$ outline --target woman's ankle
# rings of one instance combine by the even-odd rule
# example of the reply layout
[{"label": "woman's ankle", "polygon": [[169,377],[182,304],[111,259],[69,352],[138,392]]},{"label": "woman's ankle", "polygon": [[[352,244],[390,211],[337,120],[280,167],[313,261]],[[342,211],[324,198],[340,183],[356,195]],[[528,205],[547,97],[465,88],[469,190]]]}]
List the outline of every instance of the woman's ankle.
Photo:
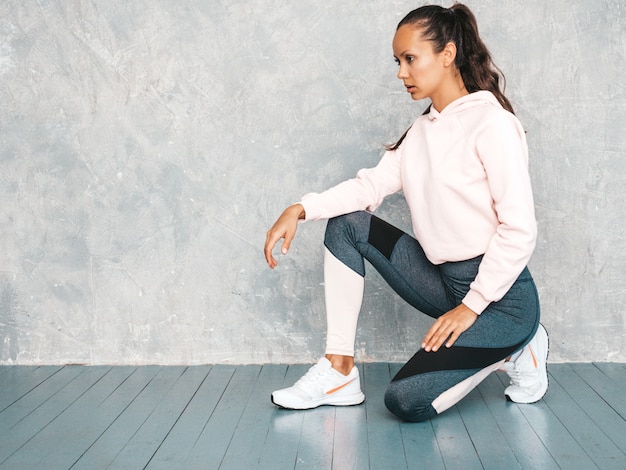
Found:
[{"label": "woman's ankle", "polygon": [[351,371],[354,366],[354,357],[350,356],[339,355],[333,354],[326,354],[325,357],[331,362],[332,368],[344,375],[348,375]]}]

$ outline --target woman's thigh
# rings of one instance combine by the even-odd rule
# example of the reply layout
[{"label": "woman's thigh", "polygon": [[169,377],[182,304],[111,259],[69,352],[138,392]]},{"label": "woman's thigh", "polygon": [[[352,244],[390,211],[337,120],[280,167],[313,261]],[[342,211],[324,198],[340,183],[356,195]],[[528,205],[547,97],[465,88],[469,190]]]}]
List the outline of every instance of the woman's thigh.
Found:
[{"label": "woman's thigh", "polygon": [[502,300],[493,303],[480,315],[472,326],[462,334],[451,348],[442,348],[436,352],[427,352],[421,349],[407,362],[393,379],[387,391],[385,400],[389,409],[402,418],[413,421],[427,420],[442,409],[437,409],[442,399],[446,407],[453,403],[458,392],[462,391],[461,397],[485,377],[480,371],[491,371],[492,366],[503,360],[521,348],[532,339],[538,327],[540,310],[536,288],[528,271],[525,270]]},{"label": "woman's thigh", "polygon": [[395,292],[416,309],[433,317],[438,317],[455,306],[441,275],[439,266],[432,264],[426,257],[422,248],[416,239],[368,212],[356,212],[329,220],[326,232],[325,245],[332,254],[360,275],[365,275],[364,258],[376,269]]},{"label": "woman's thigh", "polygon": [[[469,289],[478,272],[482,256],[468,260],[435,265],[429,261],[417,240],[394,226],[367,212],[360,211],[329,220],[326,232],[325,245],[336,257],[360,275],[365,275],[364,258],[376,269],[395,292],[416,309],[433,317],[437,317],[459,305]],[[507,348],[530,340],[538,325],[539,317],[539,305],[536,288],[528,270],[524,269],[510,290],[500,301],[491,303],[472,326],[457,340],[456,345],[466,347]]]}]

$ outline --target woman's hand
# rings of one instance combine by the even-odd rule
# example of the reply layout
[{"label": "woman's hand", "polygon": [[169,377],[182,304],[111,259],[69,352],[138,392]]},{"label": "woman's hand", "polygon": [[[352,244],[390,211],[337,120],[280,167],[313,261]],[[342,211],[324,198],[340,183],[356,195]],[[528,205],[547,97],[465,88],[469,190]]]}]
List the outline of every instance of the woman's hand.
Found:
[{"label": "woman's hand", "polygon": [[445,343],[446,348],[450,348],[462,333],[468,329],[477,319],[479,315],[463,304],[461,304],[438,318],[427,333],[422,343],[421,347],[428,352],[432,351],[435,352]]},{"label": "woman's hand", "polygon": [[305,212],[304,207],[300,204],[295,204],[287,208],[280,216],[271,228],[267,231],[264,251],[266,260],[271,270],[279,264],[273,256],[272,251],[278,241],[282,238],[284,241],[281,247],[281,252],[283,255],[287,253],[297,230],[298,220],[305,218]]}]

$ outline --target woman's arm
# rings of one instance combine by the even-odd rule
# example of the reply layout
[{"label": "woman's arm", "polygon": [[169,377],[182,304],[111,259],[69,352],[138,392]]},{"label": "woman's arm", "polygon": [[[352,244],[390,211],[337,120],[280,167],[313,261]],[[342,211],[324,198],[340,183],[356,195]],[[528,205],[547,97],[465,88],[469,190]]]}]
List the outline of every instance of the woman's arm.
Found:
[{"label": "woman's arm", "polygon": [[355,178],[343,182],[321,193],[310,193],[303,197],[301,202],[288,207],[281,215],[267,232],[264,250],[266,260],[270,268],[276,267],[278,263],[271,253],[279,239],[284,239],[281,249],[282,254],[286,254],[295,235],[299,220],[315,220],[334,217],[359,210],[367,209],[372,210],[376,208],[386,196],[400,190],[402,186],[398,151],[388,151],[383,156],[377,166],[373,168],[360,170]]},{"label": "woman's arm", "polygon": [[283,255],[287,253],[297,230],[298,221],[305,218],[306,214],[303,206],[299,203],[291,206],[284,210],[272,227],[266,232],[266,240],[264,250],[266,260],[271,270],[279,264],[273,256],[272,252],[276,244],[280,239],[284,239],[281,249]]},{"label": "woman's arm", "polygon": [[483,256],[476,279],[472,283],[463,303],[479,314],[492,302],[500,300],[508,291],[529,261],[535,247],[537,231],[531,182],[528,167],[528,151],[523,129],[516,117],[503,111],[502,115],[488,123],[476,138],[476,150],[485,170],[498,222],[495,232]]},{"label": "woman's arm", "polygon": [[385,197],[402,189],[401,160],[400,149],[395,151],[387,151],[375,167],[360,170],[355,178],[343,182],[321,193],[310,193],[304,196],[301,202],[306,212],[306,220],[317,220],[330,218],[360,210],[374,210],[381,204]]}]

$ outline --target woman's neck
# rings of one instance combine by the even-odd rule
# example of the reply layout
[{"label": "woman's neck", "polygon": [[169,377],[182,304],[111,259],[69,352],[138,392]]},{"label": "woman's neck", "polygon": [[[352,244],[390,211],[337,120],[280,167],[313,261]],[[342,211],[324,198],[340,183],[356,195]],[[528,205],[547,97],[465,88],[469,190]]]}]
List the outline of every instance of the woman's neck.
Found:
[{"label": "woman's neck", "polygon": [[431,97],[432,105],[438,112],[442,112],[449,104],[458,99],[469,94],[461,77],[460,73],[457,73],[453,76],[449,78],[451,79],[443,83],[442,83],[438,90]]}]

